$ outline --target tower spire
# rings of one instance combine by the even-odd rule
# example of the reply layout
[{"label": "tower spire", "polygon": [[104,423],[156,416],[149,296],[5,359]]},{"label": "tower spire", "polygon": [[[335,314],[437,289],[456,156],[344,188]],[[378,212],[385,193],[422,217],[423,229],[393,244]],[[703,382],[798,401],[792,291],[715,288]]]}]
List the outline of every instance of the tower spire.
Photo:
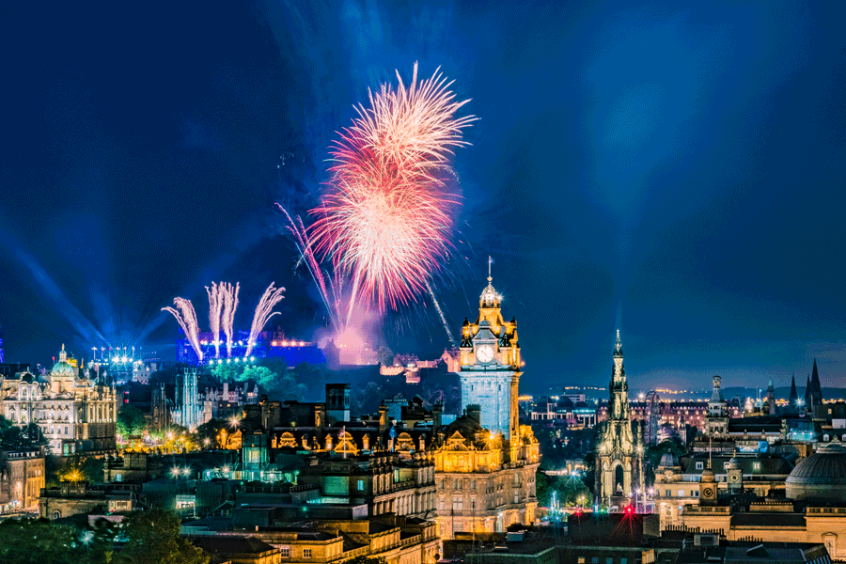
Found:
[{"label": "tower spire", "polygon": [[488,282],[492,282],[492,256],[489,255],[488,260]]}]

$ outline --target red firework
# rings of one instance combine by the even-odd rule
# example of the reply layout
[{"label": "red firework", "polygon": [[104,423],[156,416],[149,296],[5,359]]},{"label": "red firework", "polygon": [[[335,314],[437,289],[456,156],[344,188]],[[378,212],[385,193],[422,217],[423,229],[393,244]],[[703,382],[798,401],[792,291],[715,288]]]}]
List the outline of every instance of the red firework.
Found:
[{"label": "red firework", "polygon": [[343,130],[331,150],[334,163],[330,170],[332,177],[320,206],[311,212],[318,217],[310,228],[315,248],[325,257],[330,257],[335,269],[352,279],[353,288],[350,304],[359,301],[375,304],[379,310],[407,303],[424,290],[432,273],[440,269],[441,261],[449,254],[453,210],[459,203],[458,196],[449,190],[454,173],[450,164],[454,148],[465,144],[461,131],[475,120],[474,116],[456,117],[456,112],[469,101],[457,102],[446,78],[437,70],[431,78],[418,83],[416,63],[411,83],[406,88],[397,72],[398,86],[383,85],[378,93],[370,93],[370,108],[359,105],[352,126]]}]

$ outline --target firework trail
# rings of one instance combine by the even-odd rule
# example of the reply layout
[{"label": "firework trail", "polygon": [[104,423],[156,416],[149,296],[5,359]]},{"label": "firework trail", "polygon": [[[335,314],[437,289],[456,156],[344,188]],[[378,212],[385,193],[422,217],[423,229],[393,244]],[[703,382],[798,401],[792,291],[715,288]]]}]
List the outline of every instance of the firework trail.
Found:
[{"label": "firework trail", "polygon": [[233,333],[234,317],[238,304],[239,282],[234,285],[222,282],[218,287],[219,291],[222,295],[223,305],[223,312],[221,320],[222,328],[226,337],[227,358],[231,356],[233,341]]},{"label": "firework trail", "polygon": [[209,303],[209,314],[210,328],[213,335],[215,351],[215,358],[219,358],[220,335],[222,310],[224,301],[222,289],[223,283],[219,287],[215,282],[211,282],[211,288],[205,287],[208,295]]},{"label": "firework trail", "polygon": [[[306,230],[300,217],[293,218],[284,207],[277,203],[279,210],[284,213],[288,221],[288,231],[293,235],[297,249],[300,255],[300,262],[305,264],[317,287],[325,306],[334,330],[338,334],[343,333],[343,328],[339,323],[340,316],[339,311],[339,300],[335,299],[335,289],[327,275],[322,269],[314,254],[313,246]],[[333,292],[330,299],[330,288]]]},{"label": "firework trail", "polygon": [[285,297],[282,295],[285,291],[285,287],[275,288],[275,283],[272,282],[265,291],[255,311],[254,318],[252,324],[245,356],[250,356],[251,353],[259,334],[270,318],[281,313],[272,311],[275,306]]},{"label": "firework trail", "polygon": [[203,360],[203,354],[199,342],[199,328],[195,310],[191,301],[186,299],[177,297],[173,300],[176,308],[170,307],[162,308],[162,311],[168,311],[173,315],[183,330],[189,342],[195,350],[199,362]]},{"label": "firework trail", "polygon": [[427,290],[439,315],[446,333],[450,341],[450,344],[454,346],[457,344],[447,321],[444,313],[438,301],[428,279],[425,282]]},{"label": "firework trail", "polygon": [[447,190],[453,174],[450,163],[454,148],[468,144],[461,139],[462,131],[476,119],[472,116],[457,118],[454,114],[470,100],[458,103],[449,88],[452,84],[438,70],[428,79],[418,82],[416,63],[411,83],[406,87],[398,73],[399,86],[382,85],[377,93],[370,92],[370,108],[356,107],[358,116],[333,145],[330,189],[313,213],[317,218],[309,230],[312,239],[301,243],[301,249],[330,258],[335,273],[349,279],[352,287],[345,319],[348,325],[357,302],[372,304],[380,311],[408,303],[425,290],[432,272],[440,269],[440,261],[449,254],[452,225],[451,213],[459,198]]}]

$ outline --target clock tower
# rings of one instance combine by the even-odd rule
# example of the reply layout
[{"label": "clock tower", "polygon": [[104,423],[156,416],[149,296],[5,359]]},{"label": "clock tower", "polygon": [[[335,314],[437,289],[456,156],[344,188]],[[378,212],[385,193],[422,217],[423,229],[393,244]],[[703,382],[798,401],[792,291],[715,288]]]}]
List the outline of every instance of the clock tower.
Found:
[{"label": "clock tower", "polygon": [[465,318],[461,335],[460,358],[461,405],[463,410],[474,404],[481,406],[481,425],[495,434],[500,433],[506,439],[516,438],[519,429],[518,408],[518,386],[521,365],[520,346],[517,341],[516,320],[504,321],[500,308],[502,297],[493,287],[489,269],[488,284],[480,295],[479,316],[474,324]]}]

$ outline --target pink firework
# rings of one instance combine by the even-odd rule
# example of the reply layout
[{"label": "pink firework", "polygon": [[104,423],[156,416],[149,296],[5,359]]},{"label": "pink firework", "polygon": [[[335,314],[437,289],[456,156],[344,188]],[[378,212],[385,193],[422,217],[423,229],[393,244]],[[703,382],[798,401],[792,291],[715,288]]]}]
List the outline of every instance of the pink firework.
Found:
[{"label": "pink firework", "polygon": [[331,260],[336,271],[351,279],[353,289],[350,299],[349,318],[357,301],[374,304],[379,310],[407,303],[426,290],[427,282],[449,252],[453,210],[459,198],[448,190],[454,173],[450,165],[453,148],[467,144],[461,139],[462,131],[476,119],[471,116],[458,118],[454,115],[468,101],[456,102],[448,81],[438,71],[430,78],[418,83],[416,64],[411,83],[406,87],[397,73],[399,83],[396,89],[384,84],[378,93],[370,93],[370,108],[357,107],[358,116],[351,127],[343,131],[331,150],[333,161],[330,187],[320,206],[311,212],[318,217],[310,229],[315,250]]}]

